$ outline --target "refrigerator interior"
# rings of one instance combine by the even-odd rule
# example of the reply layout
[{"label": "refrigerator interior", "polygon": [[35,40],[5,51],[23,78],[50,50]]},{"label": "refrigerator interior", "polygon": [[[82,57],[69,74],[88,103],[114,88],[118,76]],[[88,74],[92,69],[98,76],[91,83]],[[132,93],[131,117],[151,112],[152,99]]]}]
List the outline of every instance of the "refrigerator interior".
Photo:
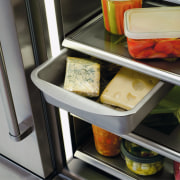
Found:
[{"label": "refrigerator interior", "polygon": [[95,146],[91,124],[83,122],[82,120],[77,117],[70,115],[71,121],[73,122],[72,133],[72,137],[74,152],[74,157],[80,159],[89,164],[90,164],[99,169],[103,169],[103,171],[107,172],[117,178],[128,179],[159,179],[174,179],[173,170],[173,161],[168,158],[165,159],[163,170],[162,170],[158,173],[154,175],[148,176],[141,176],[134,173],[130,171],[127,167],[123,156],[122,153],[114,157],[105,157],[98,153]]},{"label": "refrigerator interior", "polygon": [[[99,112],[95,110],[96,115],[94,117],[92,112],[85,111],[85,114],[77,105],[78,101],[77,96],[80,100],[80,96],[73,93],[69,93],[63,89],[63,85],[65,74],[65,68],[67,53],[80,56],[88,56],[78,52],[64,49],[57,57],[51,59],[34,70],[31,76],[33,81],[38,88],[42,90],[45,98],[49,103],[57,107],[60,107],[66,110],[77,115],[81,116],[80,120],[77,118],[73,119],[71,114],[70,118],[61,116],[61,122],[62,124],[69,119],[71,132],[70,136],[72,140],[72,145],[73,157],[88,163],[100,169],[103,169],[110,174],[116,177],[127,178],[132,178],[132,173],[128,174],[130,172],[117,168],[120,167],[125,167],[124,161],[122,158],[108,161],[110,159],[101,157],[103,156],[98,155],[94,147],[93,142],[91,128],[90,124],[96,124],[118,135],[133,142],[159,153],[167,157],[167,159],[163,173],[158,175],[157,178],[162,178],[162,179],[166,176],[173,178],[173,168],[172,159],[177,160],[179,148],[177,144],[179,135],[178,134],[179,125],[178,121],[176,117],[172,116],[168,119],[166,118],[166,124],[164,124],[164,119],[159,118],[162,122],[156,122],[153,128],[153,124],[152,118],[147,119],[144,123],[142,118],[142,123],[136,126],[136,123],[133,124],[133,131],[129,133],[125,134],[122,133],[121,128],[119,129],[114,126],[112,122],[116,122],[123,127],[127,129],[128,125],[123,123],[124,120],[129,121],[126,117],[121,117],[117,120],[112,117],[107,119],[107,121],[104,121],[103,116],[99,119],[97,116]],[[88,103],[90,107],[97,103],[97,99],[89,99],[82,97],[82,105],[86,107]],[[179,94],[179,86],[170,86],[170,89],[163,88],[165,98],[172,92],[177,89]],[[64,134],[64,142],[66,145],[67,139],[67,134]],[[139,121],[136,116],[132,116],[134,122]],[[157,97],[153,94],[150,99],[157,99]],[[123,111],[117,110],[118,114],[122,115]],[[68,165],[75,161],[70,159],[68,162]],[[162,125],[162,131],[158,131],[158,128],[161,128]],[[110,68],[111,63],[106,63]],[[111,126],[107,126],[108,120]],[[114,68],[119,68],[119,66],[115,65]],[[174,142],[170,140],[174,138]],[[169,130],[165,128],[170,127]],[[105,122],[102,125],[101,122]],[[67,132],[66,128],[64,131]],[[145,108],[143,106],[141,109]],[[147,122],[150,120],[150,123]],[[74,97],[76,100],[75,102]],[[146,133],[142,132],[145,131]],[[139,178],[139,177],[133,176]]]},{"label": "refrigerator interior", "polygon": [[[102,15],[100,12],[100,2],[94,0],[96,9],[92,16],[91,12],[94,5],[90,6],[90,11],[88,11],[88,17],[84,20],[81,16],[84,16],[84,12],[80,11],[80,16],[76,16],[79,19],[71,20],[76,17],[71,15],[70,11],[63,11],[63,8],[61,9],[63,18],[60,20],[65,20],[63,27],[59,27],[59,31],[65,35],[62,44],[65,47],[58,56],[49,60],[36,69],[31,75],[31,77],[36,86],[42,91],[47,102],[57,107],[67,110],[69,115],[70,131],[71,131],[70,135],[72,142],[73,157],[67,162],[67,166],[70,171],[78,173],[75,167],[76,165],[76,161],[80,161],[84,167],[90,165],[92,169],[95,167],[117,178],[128,179],[174,179],[173,165],[173,161],[180,161],[179,152],[180,148],[178,144],[180,136],[179,131],[179,123],[176,117],[170,116],[171,122],[167,117],[166,124],[162,123],[162,118],[158,119],[158,123],[153,124],[151,114],[147,115],[156,107],[158,103],[175,84],[176,87],[180,86],[179,74],[180,70],[179,61],[171,64],[160,60],[155,61],[149,61],[146,63],[141,63],[137,61],[133,61],[128,54],[126,45],[122,39],[116,36],[110,35],[104,30]],[[130,130],[125,133],[122,132],[109,127],[110,122],[107,121],[111,119],[108,117],[104,124],[100,122],[103,118],[99,120],[95,114],[94,116],[86,110],[83,112],[71,105],[77,97],[81,100],[81,97],[75,95],[64,91],[62,86],[65,75],[65,61],[63,60],[69,52],[79,56],[92,56],[96,58],[102,59],[102,61],[108,62],[127,67],[156,77],[160,79],[171,86],[164,92],[163,97],[159,98],[151,109],[147,110],[146,114],[139,120],[135,117],[137,121]],[[95,148],[93,138],[91,126],[92,123],[96,123],[107,130],[109,130],[125,139],[138,144],[148,149],[150,149],[166,157],[163,170],[155,175],[144,177],[136,175],[127,169],[124,160],[121,155],[114,158],[107,158],[98,154]],[[144,1],[144,6],[176,5],[172,4],[167,1]],[[61,1],[61,5],[65,7],[72,7],[70,1]],[[85,104],[88,108],[93,106],[89,100],[85,100],[82,106]],[[151,100],[156,99],[158,96],[153,95]],[[79,28],[79,26],[85,23],[85,25]],[[83,2],[78,2],[82,5],[83,5]],[[64,121],[62,117],[61,124]],[[66,143],[66,137],[63,142]],[[67,102],[69,98],[71,102]],[[89,21],[91,16],[92,20]],[[71,23],[72,20],[75,24]]]}]

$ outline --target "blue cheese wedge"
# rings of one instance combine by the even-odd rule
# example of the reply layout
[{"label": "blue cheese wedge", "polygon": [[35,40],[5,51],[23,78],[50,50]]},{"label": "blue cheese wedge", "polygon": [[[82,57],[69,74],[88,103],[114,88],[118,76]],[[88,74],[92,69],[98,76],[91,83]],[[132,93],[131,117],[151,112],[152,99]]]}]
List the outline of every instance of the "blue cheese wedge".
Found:
[{"label": "blue cheese wedge", "polygon": [[100,101],[103,103],[119,107],[124,109],[129,110],[135,107],[135,105],[141,101],[145,95],[147,95],[150,91],[157,83],[159,80],[150,76],[128,69],[124,67],[123,66],[106,87],[100,97]]},{"label": "blue cheese wedge", "polygon": [[87,59],[72,57],[67,57],[66,70],[64,85],[64,89],[65,89],[69,91],[74,92],[83,96],[91,97],[95,97],[99,96],[100,86],[100,64],[97,63],[89,60]]}]

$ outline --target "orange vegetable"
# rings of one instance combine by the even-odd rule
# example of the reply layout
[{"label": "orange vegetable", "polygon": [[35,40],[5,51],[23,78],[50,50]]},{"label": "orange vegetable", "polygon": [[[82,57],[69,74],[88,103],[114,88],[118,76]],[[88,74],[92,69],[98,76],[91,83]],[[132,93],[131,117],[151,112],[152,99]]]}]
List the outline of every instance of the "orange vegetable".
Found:
[{"label": "orange vegetable", "polygon": [[172,56],[179,57],[180,57],[180,49],[178,49],[174,48],[172,54],[174,55]]},{"label": "orange vegetable", "polygon": [[148,59],[157,58],[173,58],[180,57],[180,40],[179,38],[175,39],[170,38],[154,39],[135,39],[127,38],[128,48],[128,50],[131,56],[137,59],[141,59],[150,58]]},{"label": "orange vegetable", "polygon": [[175,40],[171,41],[173,46],[173,50],[172,54],[177,57],[180,57],[180,39],[178,38]]},{"label": "orange vegetable", "polygon": [[127,38],[128,48],[129,52],[132,56],[136,56],[140,53],[147,48],[151,48],[155,45],[155,41],[150,39],[146,39],[138,40]]},{"label": "orange vegetable", "polygon": [[121,11],[122,7],[121,4],[119,2],[115,2],[115,11],[116,23],[117,29],[119,34],[123,34],[122,30],[123,32],[122,25],[121,26],[123,19],[121,17],[121,13],[122,9]]},{"label": "orange vegetable", "polygon": [[147,58],[153,59],[156,58],[166,58],[167,56],[167,54],[160,52],[161,53],[156,52],[155,53],[149,56],[149,58],[147,55]]},{"label": "orange vegetable", "polygon": [[155,55],[155,51],[151,48],[146,48],[148,49],[143,50],[138,54],[136,56],[137,59],[143,59],[145,57],[149,57],[153,55],[154,53]]},{"label": "orange vegetable", "polygon": [[120,1],[102,0],[101,1],[103,12],[103,16],[105,29],[111,33],[116,34],[120,34],[120,35],[124,34],[124,12],[129,9],[134,8],[141,8],[142,6],[142,0],[138,0]]},{"label": "orange vegetable", "polygon": [[132,0],[134,3],[133,7],[134,5],[134,8],[136,8],[142,7],[142,0]]},{"label": "orange vegetable", "polygon": [[173,52],[173,46],[171,42],[166,41],[162,40],[163,41],[158,41],[155,46],[154,48],[156,52],[162,52],[166,54],[167,55]]},{"label": "orange vegetable", "polygon": [[107,4],[107,0],[102,0],[101,2],[102,4],[103,14],[104,18],[103,16],[104,20],[104,22],[106,30],[109,31],[110,31],[110,27],[108,17],[108,13]]}]

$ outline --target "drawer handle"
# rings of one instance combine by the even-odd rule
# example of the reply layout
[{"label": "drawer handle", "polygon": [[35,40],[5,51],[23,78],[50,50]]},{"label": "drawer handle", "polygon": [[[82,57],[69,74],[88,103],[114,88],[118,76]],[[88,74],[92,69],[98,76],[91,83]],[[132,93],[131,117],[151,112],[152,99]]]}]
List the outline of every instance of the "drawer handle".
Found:
[{"label": "drawer handle", "polygon": [[10,88],[9,82],[6,70],[6,68],[3,56],[1,45],[0,46],[0,94],[3,102],[3,106],[4,106],[7,119],[8,126],[9,130],[9,134],[12,140],[13,139],[15,141],[20,141],[29,135],[33,130],[32,117],[30,117],[18,124],[18,123],[15,110],[13,101]]}]

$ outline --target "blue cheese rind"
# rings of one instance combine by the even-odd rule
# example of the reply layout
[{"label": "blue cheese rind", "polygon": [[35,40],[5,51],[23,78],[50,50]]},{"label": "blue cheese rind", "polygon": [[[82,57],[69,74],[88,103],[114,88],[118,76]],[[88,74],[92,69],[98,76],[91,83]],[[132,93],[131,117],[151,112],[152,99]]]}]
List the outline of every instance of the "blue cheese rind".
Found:
[{"label": "blue cheese rind", "polygon": [[64,85],[64,89],[68,90],[69,91],[74,92],[81,95],[89,97],[95,97],[99,96],[100,86],[100,64],[97,63],[87,59],[72,57],[67,57],[66,70]]}]

